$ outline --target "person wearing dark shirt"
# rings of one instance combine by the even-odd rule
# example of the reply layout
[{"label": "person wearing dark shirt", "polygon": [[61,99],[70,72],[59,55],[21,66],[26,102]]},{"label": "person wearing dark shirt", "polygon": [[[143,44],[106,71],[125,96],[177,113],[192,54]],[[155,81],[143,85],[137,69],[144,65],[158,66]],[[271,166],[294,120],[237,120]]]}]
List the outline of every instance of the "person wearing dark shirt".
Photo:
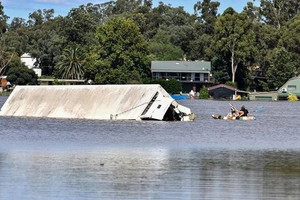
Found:
[{"label": "person wearing dark shirt", "polygon": [[247,116],[249,112],[248,111],[243,104],[239,112],[239,114],[240,118],[242,116]]}]

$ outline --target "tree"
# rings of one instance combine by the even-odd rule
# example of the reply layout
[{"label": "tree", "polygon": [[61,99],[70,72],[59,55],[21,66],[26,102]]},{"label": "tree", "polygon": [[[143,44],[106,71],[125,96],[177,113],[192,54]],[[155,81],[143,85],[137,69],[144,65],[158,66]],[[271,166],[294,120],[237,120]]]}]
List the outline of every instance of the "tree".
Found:
[{"label": "tree", "polygon": [[10,25],[10,30],[14,31],[20,28],[23,28],[27,26],[27,24],[25,20],[25,19],[17,17],[13,18],[13,19]]},{"label": "tree", "polygon": [[35,85],[39,82],[37,80],[38,78],[34,71],[32,69],[28,69],[28,67],[23,64],[25,63],[22,63],[20,57],[14,56],[12,59],[10,64],[9,65],[8,70],[6,74],[7,76],[7,80],[13,85]]},{"label": "tree", "polygon": [[86,70],[86,78],[93,80],[99,84],[121,84],[128,83],[130,77],[133,72],[137,72],[140,76],[142,78],[149,76],[150,72],[150,62],[147,56],[149,53],[147,44],[140,32],[137,25],[132,20],[123,18],[113,18],[105,24],[97,28],[96,36],[97,44],[93,47],[85,64]]},{"label": "tree", "polygon": [[273,55],[274,55],[270,66],[268,70],[266,75],[269,89],[275,89],[280,87],[289,79],[295,76],[295,72],[296,72],[294,64],[291,59],[291,54],[284,48],[280,48],[278,49],[274,49]]},{"label": "tree", "polygon": [[300,12],[300,2],[297,0],[261,0],[260,9],[260,13],[265,23],[272,25],[279,29],[280,29],[283,24],[291,19]]},{"label": "tree", "polygon": [[1,35],[1,34],[6,32],[7,28],[7,21],[9,18],[6,14],[5,16],[4,9],[4,8],[1,1],[0,2],[0,37]]},{"label": "tree", "polygon": [[299,63],[300,61],[300,40],[299,36],[300,26],[300,15],[297,15],[296,17],[289,21],[286,25],[287,26],[282,27],[282,36],[279,41],[279,46],[281,46],[283,47],[290,53],[291,57],[291,62],[292,60],[295,64],[296,67],[297,65],[297,71],[299,75],[300,73],[300,66],[297,64],[295,63]]},{"label": "tree", "polygon": [[176,46],[171,43],[171,38],[169,34],[168,34],[164,31],[160,29],[157,33],[149,43],[150,52],[154,55],[156,60],[180,60],[183,58],[183,54],[184,54],[180,47]]},{"label": "tree", "polygon": [[56,66],[57,68],[57,75],[59,78],[68,79],[82,79],[84,74],[84,69],[82,64],[84,60],[83,56],[79,56],[83,54],[81,53],[78,47],[76,47],[69,49],[65,49],[62,56],[60,57],[59,61]]},{"label": "tree", "polygon": [[223,15],[218,18],[215,25],[215,34],[216,48],[221,50],[222,52],[226,52],[230,54],[231,69],[232,77],[232,82],[235,82],[235,75],[239,64],[246,63],[248,57],[251,57],[251,54],[256,51],[253,46],[255,37],[254,33],[252,29],[252,24],[251,22],[244,13],[239,14],[235,12],[232,8],[228,8],[230,9],[225,10]]},{"label": "tree", "polygon": [[75,44],[86,45],[90,44],[94,42],[93,37],[96,29],[96,25],[91,15],[88,11],[86,7],[82,6],[78,7],[80,8],[74,8],[73,7],[64,21],[65,26],[63,29],[64,35],[67,39],[68,43],[72,45]]},{"label": "tree", "polygon": [[[218,15],[218,8],[220,5],[220,3],[215,1],[207,0],[203,0],[203,2],[199,1],[194,5],[194,12],[199,16],[200,22],[204,24],[205,28],[205,33],[212,34],[214,30],[214,24],[217,19]],[[199,11],[199,14],[198,13]]]},{"label": "tree", "polygon": [[15,54],[15,49],[10,47],[7,43],[5,39],[4,40],[2,36],[0,43],[0,75],[4,75],[2,74],[5,73],[6,69],[11,61],[13,57]]}]

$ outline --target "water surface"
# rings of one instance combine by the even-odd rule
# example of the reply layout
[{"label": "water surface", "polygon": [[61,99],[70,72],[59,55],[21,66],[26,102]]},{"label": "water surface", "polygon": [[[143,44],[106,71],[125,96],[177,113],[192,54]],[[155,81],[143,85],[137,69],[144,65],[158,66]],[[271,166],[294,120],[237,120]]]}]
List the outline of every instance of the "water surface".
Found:
[{"label": "water surface", "polygon": [[[238,102],[195,100],[183,100],[179,102],[189,107],[197,114],[195,122],[111,121],[51,119],[39,118],[0,117],[0,199],[238,199],[300,199],[300,133],[299,118],[300,102]],[[239,108],[243,103],[258,120],[252,121],[235,121],[215,120],[211,118],[211,114],[226,114],[230,111],[229,103],[233,103]],[[6,98],[1,98],[2,105]]]}]

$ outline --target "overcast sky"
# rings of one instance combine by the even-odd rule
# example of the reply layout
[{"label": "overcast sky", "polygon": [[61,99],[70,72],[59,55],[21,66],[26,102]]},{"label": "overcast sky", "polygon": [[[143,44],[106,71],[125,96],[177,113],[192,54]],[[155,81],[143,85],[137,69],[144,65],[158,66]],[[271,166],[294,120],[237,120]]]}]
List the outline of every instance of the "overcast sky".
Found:
[{"label": "overcast sky", "polygon": [[[29,14],[39,9],[43,10],[44,9],[51,9],[53,8],[55,12],[55,16],[59,15],[66,16],[70,10],[84,4],[91,3],[95,4],[110,1],[108,0],[0,0],[4,6],[4,10],[5,14],[9,16],[11,20],[15,17],[20,17],[28,19]],[[195,3],[200,0],[153,0],[154,7],[156,7],[160,1],[166,4],[170,4],[174,7],[183,6],[187,12],[193,13],[193,7]],[[219,8],[219,12],[223,12],[227,7],[233,7],[237,12],[241,12],[243,8],[248,2],[254,0],[218,0],[221,4]],[[254,1],[258,6],[259,0]]]}]

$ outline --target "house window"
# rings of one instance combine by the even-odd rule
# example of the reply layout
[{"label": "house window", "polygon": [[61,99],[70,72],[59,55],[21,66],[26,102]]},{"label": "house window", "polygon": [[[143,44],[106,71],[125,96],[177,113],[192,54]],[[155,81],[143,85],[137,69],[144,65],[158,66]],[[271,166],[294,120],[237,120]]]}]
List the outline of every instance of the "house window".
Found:
[{"label": "house window", "polygon": [[296,89],[296,85],[288,85],[287,90],[290,91],[295,91]]},{"label": "house window", "polygon": [[187,80],[187,74],[185,73],[181,73],[181,80],[183,81]]},{"label": "house window", "polygon": [[154,72],[153,74],[153,78],[156,79],[162,78],[161,77],[161,73],[159,72]]},{"label": "house window", "polygon": [[195,81],[200,81],[200,73],[195,73]]},{"label": "house window", "polygon": [[207,82],[208,80],[208,74],[206,72],[204,75],[204,81]]},{"label": "house window", "polygon": [[175,73],[172,72],[168,73],[167,72],[167,77],[171,79],[178,79],[179,77],[179,73]]}]

